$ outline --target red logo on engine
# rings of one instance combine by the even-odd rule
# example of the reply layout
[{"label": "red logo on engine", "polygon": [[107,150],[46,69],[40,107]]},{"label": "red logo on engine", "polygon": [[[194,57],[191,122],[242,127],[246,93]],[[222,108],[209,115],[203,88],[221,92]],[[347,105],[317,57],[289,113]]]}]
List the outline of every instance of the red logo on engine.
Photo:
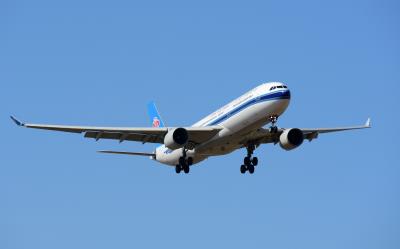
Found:
[{"label": "red logo on engine", "polygon": [[153,120],[153,127],[159,127],[160,125],[160,120],[156,117],[154,117]]}]

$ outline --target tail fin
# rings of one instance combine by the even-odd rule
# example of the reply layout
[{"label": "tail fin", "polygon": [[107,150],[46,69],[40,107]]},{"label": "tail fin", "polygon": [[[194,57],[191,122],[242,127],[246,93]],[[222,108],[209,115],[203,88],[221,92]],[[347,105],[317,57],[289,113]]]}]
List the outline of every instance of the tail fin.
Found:
[{"label": "tail fin", "polygon": [[161,117],[158,112],[156,105],[154,101],[152,101],[148,103],[147,108],[148,113],[150,120],[151,123],[153,127],[164,127],[164,122],[163,122]]}]

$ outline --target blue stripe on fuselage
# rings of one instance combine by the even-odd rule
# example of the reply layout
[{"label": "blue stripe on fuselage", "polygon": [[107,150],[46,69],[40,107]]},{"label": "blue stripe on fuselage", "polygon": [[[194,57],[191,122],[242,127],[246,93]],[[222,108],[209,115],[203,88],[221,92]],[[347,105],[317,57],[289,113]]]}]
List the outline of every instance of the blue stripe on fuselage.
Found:
[{"label": "blue stripe on fuselage", "polygon": [[253,105],[259,103],[267,101],[282,99],[290,99],[290,92],[291,91],[288,90],[284,91],[280,91],[272,93],[268,93],[264,95],[257,96],[251,99],[239,106],[229,112],[226,113],[220,117],[213,121],[212,121],[204,126],[209,126],[216,125],[224,121],[230,117],[240,112],[248,107]]}]

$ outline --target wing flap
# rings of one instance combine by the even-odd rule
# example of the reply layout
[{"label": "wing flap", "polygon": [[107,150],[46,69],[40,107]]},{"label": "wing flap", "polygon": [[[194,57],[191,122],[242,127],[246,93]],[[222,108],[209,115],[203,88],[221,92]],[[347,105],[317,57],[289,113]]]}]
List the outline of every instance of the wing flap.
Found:
[{"label": "wing flap", "polygon": [[146,143],[162,143],[163,141],[163,136],[151,134],[141,133],[131,133],[115,132],[93,131],[88,131],[90,132],[85,132],[85,133],[84,137],[88,138],[92,138],[96,139],[96,141],[100,139],[108,139],[119,140],[120,142],[127,141],[136,141]]}]

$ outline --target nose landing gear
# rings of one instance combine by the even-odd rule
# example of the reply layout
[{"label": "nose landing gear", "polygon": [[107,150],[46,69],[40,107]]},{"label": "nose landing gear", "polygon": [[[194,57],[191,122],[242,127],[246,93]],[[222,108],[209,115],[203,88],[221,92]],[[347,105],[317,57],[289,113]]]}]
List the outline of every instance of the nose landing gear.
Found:
[{"label": "nose landing gear", "polygon": [[278,126],[277,128],[276,123],[278,119],[278,115],[272,115],[269,117],[269,121],[272,123],[270,128],[270,132],[273,133],[277,133],[278,129]]},{"label": "nose landing gear", "polygon": [[240,171],[243,175],[246,171],[249,171],[250,174],[253,174],[255,170],[255,166],[259,165],[258,164],[258,158],[256,157],[252,157],[252,155],[256,147],[256,145],[252,144],[250,144],[246,146],[247,151],[247,155],[244,159],[244,164],[240,166]]}]

